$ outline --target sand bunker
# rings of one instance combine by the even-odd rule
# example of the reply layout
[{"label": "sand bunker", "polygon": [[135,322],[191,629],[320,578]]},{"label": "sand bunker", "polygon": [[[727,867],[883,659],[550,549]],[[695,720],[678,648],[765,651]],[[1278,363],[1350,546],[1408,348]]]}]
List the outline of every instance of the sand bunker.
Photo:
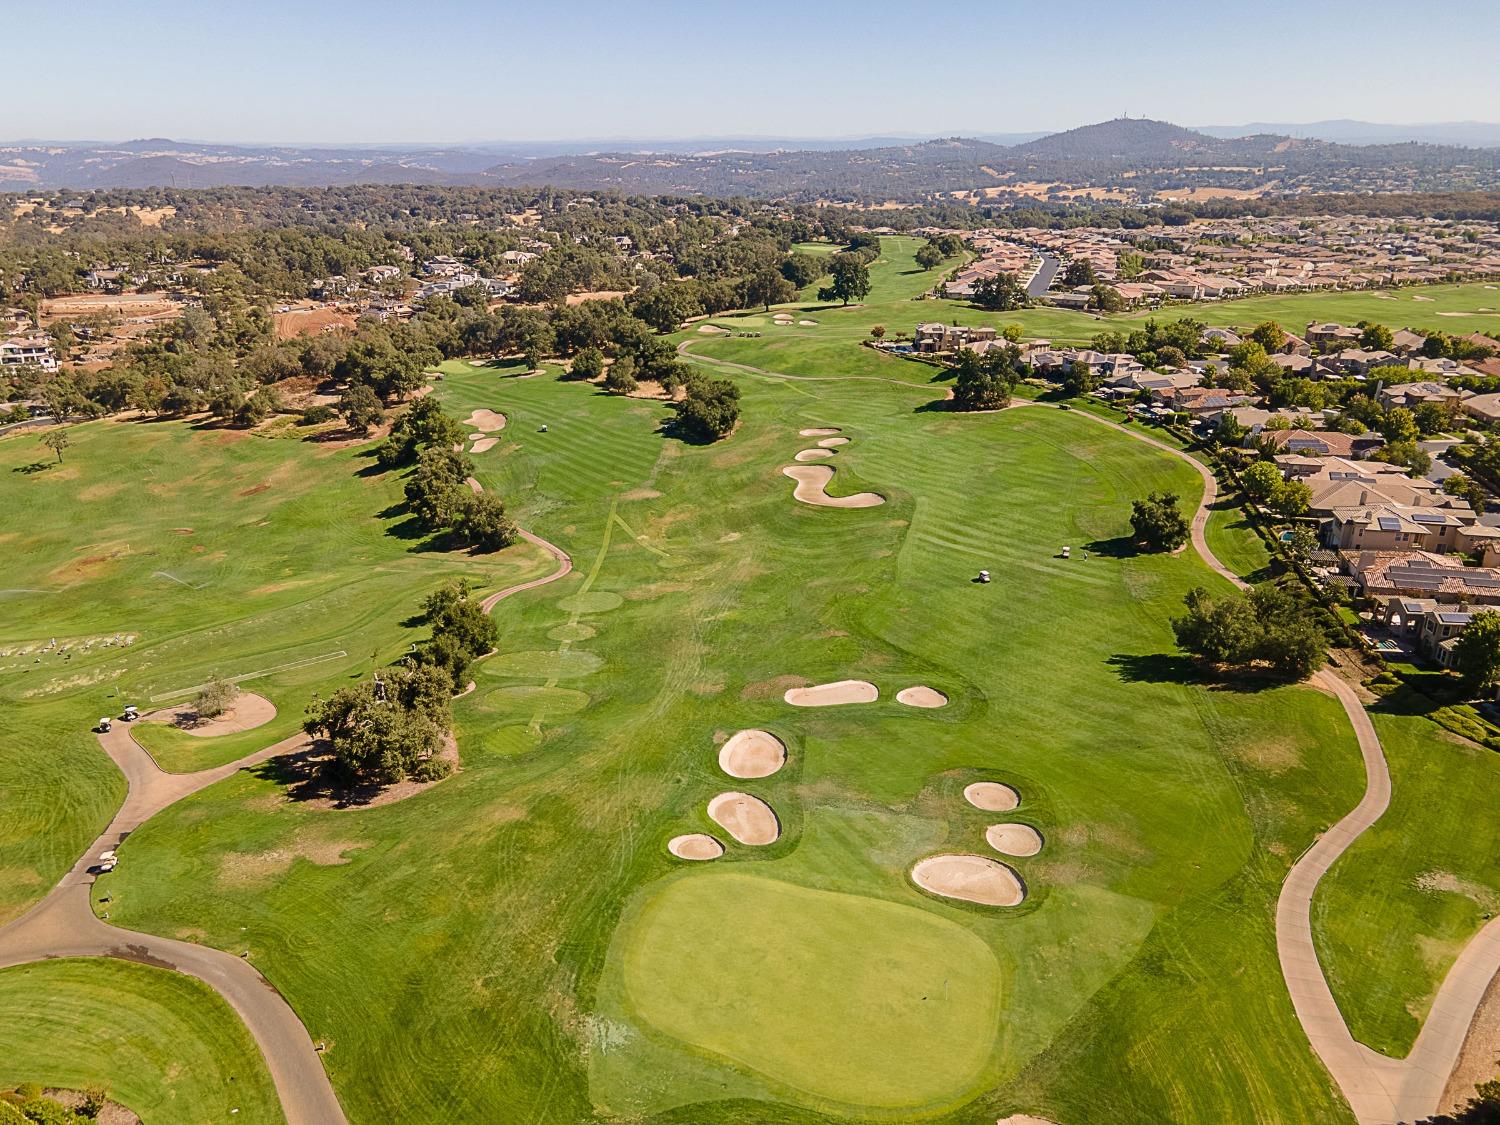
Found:
[{"label": "sand bunker", "polygon": [[786,760],[786,747],[777,737],[764,730],[748,729],[735,732],[719,750],[719,766],[726,774],[739,779],[763,778],[779,772]]},{"label": "sand bunker", "polygon": [[485,433],[489,433],[503,429],[506,424],[505,416],[488,409],[475,409],[468,418],[464,420],[464,424]]},{"label": "sand bunker", "polygon": [[1028,1114],[1015,1114],[998,1120],[996,1125],[1057,1125],[1048,1119]]},{"label": "sand bunker", "polygon": [[716,325],[706,323],[699,326],[696,330],[699,334],[714,335],[729,335],[729,330]]},{"label": "sand bunker", "polygon": [[1434,301],[1434,299],[1429,297],[1418,295],[1413,295],[1413,301],[1430,303]]},{"label": "sand bunker", "polygon": [[810,319],[801,319],[797,322],[801,326],[812,326],[818,323],[816,320]]},{"label": "sand bunker", "polygon": [[799,436],[808,437],[818,437],[837,434],[840,432],[838,428],[828,427],[816,427],[812,428],[804,428],[799,431]]},{"label": "sand bunker", "polygon": [[947,696],[942,693],[923,685],[915,685],[899,691],[896,696],[898,702],[907,706],[919,708],[932,709],[944,707],[949,701]]},{"label": "sand bunker", "polygon": [[972,806],[985,811],[1010,811],[1019,806],[1019,794],[1009,786],[994,782],[978,782],[968,785],[964,790],[964,797]]},{"label": "sand bunker", "polygon": [[818,448],[820,449],[810,449],[799,451],[795,456],[795,460],[802,462],[815,461],[834,456],[834,450]]},{"label": "sand bunker", "polygon": [[885,504],[884,498],[878,494],[866,492],[843,496],[829,496],[825,488],[834,475],[834,468],[824,465],[804,466],[787,466],[782,469],[782,474],[798,482],[793,495],[797,501],[816,506],[839,508],[867,508]]},{"label": "sand bunker", "polygon": [[720,857],[725,850],[722,844],[712,836],[704,833],[693,833],[674,837],[669,841],[667,846],[670,853],[680,859],[699,861],[711,860]]},{"label": "sand bunker", "polygon": [[1018,875],[1003,863],[982,856],[967,854],[947,854],[928,857],[920,861],[912,868],[911,878],[919,887],[936,894],[989,906],[1015,906],[1025,898],[1024,887]]},{"label": "sand bunker", "polygon": [[481,453],[486,451],[493,447],[497,444],[498,439],[493,437],[486,437],[476,440],[470,452],[477,453]]},{"label": "sand bunker", "polygon": [[785,702],[794,706],[805,707],[816,707],[875,702],[880,695],[876,686],[868,682],[860,680],[845,680],[806,687],[796,687],[787,690],[784,695]]},{"label": "sand bunker", "polygon": [[1043,842],[1041,835],[1031,826],[1017,823],[1003,823],[989,826],[986,831],[986,841],[997,851],[1003,854],[1022,857],[1035,855],[1041,850]]},{"label": "sand bunker", "polygon": [[850,443],[850,438],[839,436],[826,438],[820,441],[816,444],[821,448],[833,448]]},{"label": "sand bunker", "polygon": [[264,725],[276,716],[276,708],[268,699],[255,693],[239,692],[231,708],[219,717],[211,719],[198,719],[191,703],[153,712],[142,716],[143,720],[172,723],[189,735],[197,737],[211,737],[249,730]]},{"label": "sand bunker", "polygon": [[713,797],[707,807],[708,816],[722,827],[739,843],[751,846],[759,846],[773,843],[779,836],[779,822],[770,806],[758,798],[741,792],[729,791]]}]

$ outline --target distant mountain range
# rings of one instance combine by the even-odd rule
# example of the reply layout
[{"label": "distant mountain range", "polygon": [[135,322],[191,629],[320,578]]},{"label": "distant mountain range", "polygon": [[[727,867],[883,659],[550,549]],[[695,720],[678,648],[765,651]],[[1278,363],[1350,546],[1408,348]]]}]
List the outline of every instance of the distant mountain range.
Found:
[{"label": "distant mountain range", "polygon": [[1500,123],[1456,122],[1404,125],[1383,124],[1344,119],[1299,124],[1283,123],[1256,123],[1239,126],[1200,126],[1198,131],[1217,137],[1235,137],[1260,133],[1280,134],[1300,138],[1309,138],[1347,145],[1397,144],[1410,142],[1471,147],[1500,147]]},{"label": "distant mountain range", "polygon": [[[771,138],[698,138],[668,142],[543,143],[497,143],[456,146],[253,146],[147,139],[114,144],[27,142],[0,145],[0,190],[195,188],[280,185],[301,187],[405,183],[459,186],[545,186],[658,194],[742,194],[761,197],[899,199],[962,190],[1005,191],[1020,181],[1118,185],[1129,170],[1133,191],[1181,184],[1240,188],[1273,179],[1283,189],[1383,190],[1486,186],[1500,173],[1500,148],[1475,150],[1448,143],[1400,144],[1373,134],[1361,145],[1290,134],[1291,125],[1193,130],[1160,121],[1123,118],[1053,134],[998,134],[919,141],[900,137],[783,141]],[[1431,126],[1469,132],[1474,138],[1500,126]],[[1395,127],[1332,122],[1352,133]],[[1443,177],[1461,166],[1464,175],[1448,183]]]}]

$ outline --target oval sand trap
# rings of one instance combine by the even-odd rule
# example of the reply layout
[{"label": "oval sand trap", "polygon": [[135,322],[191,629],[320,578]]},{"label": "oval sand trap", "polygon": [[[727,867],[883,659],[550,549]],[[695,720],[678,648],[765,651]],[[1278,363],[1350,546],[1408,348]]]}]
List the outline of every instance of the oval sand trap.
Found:
[{"label": "oval sand trap", "polygon": [[821,448],[832,448],[844,445],[849,443],[851,439],[843,436],[835,436],[822,439],[816,444]]},{"label": "oval sand trap", "polygon": [[786,759],[786,747],[777,737],[766,731],[755,729],[736,731],[719,750],[719,766],[726,774],[739,779],[761,778],[773,775],[781,769]]},{"label": "oval sand trap", "polygon": [[793,495],[798,501],[812,505],[836,508],[867,508],[881,505],[886,502],[880,495],[866,492],[837,497],[828,495],[825,489],[834,474],[834,469],[826,465],[811,465],[807,466],[787,466],[782,469],[783,474],[798,482]]},{"label": "oval sand trap", "polygon": [[831,457],[835,455],[835,451],[830,449],[818,448],[802,450],[795,454],[795,460],[801,462],[817,461]]},{"label": "oval sand trap", "polygon": [[493,437],[484,437],[475,441],[471,449],[471,453],[480,453],[485,452],[496,445],[498,440]]},{"label": "oval sand trap", "polygon": [[978,782],[965,786],[964,797],[973,806],[985,811],[1010,811],[1019,806],[1019,795],[1012,787],[994,782]]},{"label": "oval sand trap", "polygon": [[922,685],[915,685],[898,691],[896,698],[899,703],[915,708],[934,709],[946,706],[949,701],[947,696],[929,687]]},{"label": "oval sand trap", "polygon": [[464,424],[486,433],[497,431],[505,427],[506,419],[504,415],[488,409],[475,409],[468,418],[464,420]]},{"label": "oval sand trap", "polygon": [[713,797],[707,807],[708,816],[722,827],[738,842],[745,845],[758,846],[773,843],[779,836],[779,823],[772,808],[763,801],[751,795],[735,791],[729,791]]},{"label": "oval sand trap", "polygon": [[815,427],[811,428],[805,428],[799,431],[799,436],[808,437],[820,437],[837,434],[840,432],[839,428],[833,427]]},{"label": "oval sand trap", "polygon": [[1031,826],[1017,823],[1003,823],[989,826],[986,831],[986,839],[992,848],[1003,854],[1022,857],[1035,855],[1041,850],[1043,843],[1041,835]]},{"label": "oval sand trap", "polygon": [[674,837],[669,841],[667,846],[670,853],[680,859],[696,861],[704,861],[719,858],[724,852],[724,846],[711,835],[700,833],[693,833]]},{"label": "oval sand trap", "polygon": [[923,889],[942,896],[992,906],[1014,906],[1023,901],[1026,893],[1018,875],[1003,863],[980,856],[968,854],[947,854],[928,857],[918,862],[911,870],[911,879]]},{"label": "oval sand trap", "polygon": [[807,687],[791,688],[785,692],[784,699],[788,704],[801,707],[816,707],[875,702],[880,695],[876,686],[868,682],[860,680],[844,680],[835,682]]}]

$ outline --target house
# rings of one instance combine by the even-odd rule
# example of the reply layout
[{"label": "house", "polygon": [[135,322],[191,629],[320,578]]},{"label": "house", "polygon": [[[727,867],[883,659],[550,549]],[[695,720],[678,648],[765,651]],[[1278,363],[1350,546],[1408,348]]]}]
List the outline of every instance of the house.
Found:
[{"label": "house", "polygon": [[1315,362],[1311,355],[1291,353],[1277,353],[1270,356],[1271,361],[1281,368],[1287,375],[1309,377],[1315,374]]},{"label": "house", "polygon": [[401,277],[404,271],[393,265],[382,265],[371,266],[363,272],[361,276],[372,285],[376,285]]},{"label": "house", "polygon": [[1262,438],[1288,454],[1316,457],[1328,457],[1361,458],[1384,445],[1384,438],[1373,432],[1357,435],[1346,434],[1340,431],[1312,431],[1305,428],[1263,432]]},{"label": "house", "polygon": [[48,371],[57,371],[57,361],[53,352],[50,339],[43,337],[13,338],[0,341],[0,367],[17,367],[25,365],[34,365]]},{"label": "house", "polygon": [[1456,639],[1473,619],[1474,613],[1464,608],[1455,609],[1438,606],[1425,611],[1421,617],[1415,644],[1422,653],[1444,667],[1454,667],[1457,662],[1455,658]]},{"label": "house", "polygon": [[1397,329],[1392,334],[1392,340],[1391,351],[1400,356],[1411,356],[1420,352],[1425,345],[1426,337],[1418,333],[1412,332],[1406,329]]},{"label": "house", "polygon": [[1478,557],[1481,565],[1486,566],[1494,565],[1496,558],[1500,556],[1500,528],[1477,522],[1460,529],[1457,534],[1456,547],[1458,551]]},{"label": "house", "polygon": [[1422,625],[1423,617],[1428,611],[1436,609],[1439,603],[1435,599],[1410,597],[1402,595],[1393,595],[1378,600],[1372,616],[1375,622],[1385,627],[1397,636],[1414,643],[1417,639]]},{"label": "house", "polygon": [[1310,346],[1324,350],[1338,350],[1357,345],[1361,335],[1361,329],[1349,327],[1334,323],[1310,323],[1303,337]]},{"label": "house", "polygon": [[1425,552],[1395,552],[1363,551],[1353,555],[1345,554],[1344,558],[1357,587],[1366,597],[1379,598],[1401,595],[1429,599],[1445,604],[1500,605],[1500,568],[1467,568],[1452,557]]},{"label": "house", "polygon": [[1354,375],[1363,376],[1372,368],[1391,365],[1397,358],[1392,352],[1381,350],[1348,349],[1324,358],[1324,365],[1333,368],[1343,375]]},{"label": "house", "polygon": [[1332,549],[1351,550],[1420,550],[1446,553],[1454,549],[1458,530],[1473,520],[1471,511],[1466,518],[1454,510],[1386,504],[1335,508],[1322,528],[1324,545]]},{"label": "house", "polygon": [[1476,394],[1462,400],[1461,407],[1464,413],[1477,420],[1486,423],[1494,423],[1500,420],[1500,393]]},{"label": "house", "polygon": [[936,321],[917,325],[914,334],[914,340],[917,351],[926,353],[951,352],[968,343],[997,339],[997,330],[991,326],[976,327],[948,325]]},{"label": "house", "polygon": [[[1358,508],[1386,504],[1404,507],[1451,509],[1472,519],[1472,509],[1468,502],[1443,492],[1440,485],[1422,478],[1413,478],[1394,473],[1326,470],[1298,477],[1312,490],[1308,515],[1323,519],[1330,519],[1338,509]],[[1358,462],[1361,466],[1375,464],[1371,462]],[[1337,458],[1327,463],[1338,464]]]},{"label": "house", "polygon": [[1438,405],[1458,405],[1472,393],[1431,381],[1424,381],[1383,387],[1376,396],[1381,405],[1389,408],[1398,406],[1412,408],[1425,403],[1434,403]]},{"label": "house", "polygon": [[1231,329],[1214,327],[1206,329],[1203,333],[1203,339],[1217,350],[1225,351],[1242,343],[1242,337]]}]

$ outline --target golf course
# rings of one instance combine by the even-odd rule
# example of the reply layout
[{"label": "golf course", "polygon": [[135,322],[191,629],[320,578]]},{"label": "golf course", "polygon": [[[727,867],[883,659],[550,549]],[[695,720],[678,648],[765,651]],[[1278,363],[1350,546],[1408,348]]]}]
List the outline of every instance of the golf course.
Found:
[{"label": "golf course", "polygon": [[[684,361],[740,387],[743,418],[727,439],[698,445],[671,435],[667,403],[480,362],[447,361],[432,392],[454,418],[505,416],[474,455],[477,481],[533,536],[492,555],[449,549],[412,529],[399,470],[381,471],[368,441],[304,439],[291,425],[237,433],[192,421],[96,421],[76,426],[60,464],[26,432],[0,438],[0,545],[9,564],[0,595],[0,926],[23,917],[91,846],[125,798],[126,784],[91,729],[101,716],[174,706],[216,675],[270,701],[275,715],[252,729],[198,739],[165,723],[137,723],[129,734],[165,775],[222,767],[298,733],[307,703],[399,659],[422,636],[421,601],[446,581],[466,577],[483,597],[555,575],[492,606],[501,639],[453,705],[460,770],[400,801],[352,809],[296,799],[275,756],[176,799],[132,831],[88,898],[109,925],[230,953],[264,977],[304,1026],[349,1122],[639,1122],[654,1125],[924,1121],[977,1125],[1022,1112],[1064,1125],[1157,1121],[1348,1125],[1356,1116],[1299,1021],[1277,952],[1277,902],[1292,865],[1367,792],[1360,745],[1341,700],[1308,684],[1243,690],[1203,682],[1169,626],[1191,588],[1231,589],[1198,551],[1139,554],[1129,542],[1131,500],[1165,490],[1196,510],[1206,483],[1190,460],[1083,412],[1035,404],[968,416],[948,410],[937,369],[859,346],[875,324],[906,332],[923,320],[1022,324],[1028,336],[1080,342],[1118,322],[1046,309],[996,315],[920,296],[941,277],[914,265],[915,239],[886,238],[866,303],[714,317],[674,335]],[[1500,760],[1415,714],[1375,713],[1393,783],[1390,810],[1336,860],[1311,899],[1311,933],[1335,1000],[1354,1039],[1397,1060],[1411,1048],[1448,970],[1500,904],[1500,827],[1473,811],[1500,805]],[[240,1122],[283,1121],[265,1065],[231,1007],[195,979],[108,958],[0,968],[0,1012],[32,1004],[49,1018],[23,1035],[0,1018],[0,1084],[104,1085],[149,1122],[222,1119],[228,1088]],[[1468,285],[1394,303],[1352,293],[1231,302],[1192,312],[1216,324],[1378,317],[1393,325],[1493,331],[1500,295]],[[1237,576],[1261,578],[1269,556],[1230,497],[1208,510],[1206,545]]]}]

